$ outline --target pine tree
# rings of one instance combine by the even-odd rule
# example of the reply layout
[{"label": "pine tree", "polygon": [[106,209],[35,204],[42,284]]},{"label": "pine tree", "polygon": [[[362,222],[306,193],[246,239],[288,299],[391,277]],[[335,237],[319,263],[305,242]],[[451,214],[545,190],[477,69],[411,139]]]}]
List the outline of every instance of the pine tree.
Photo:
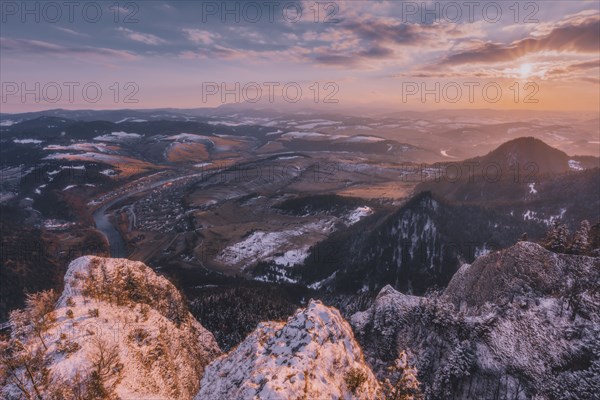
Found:
[{"label": "pine tree", "polygon": [[558,221],[554,221],[551,227],[547,230],[546,235],[546,236],[543,242],[543,246],[547,249],[551,250],[554,245],[554,244],[558,242],[558,227],[559,223]]},{"label": "pine tree", "polygon": [[592,225],[590,229],[588,240],[589,240],[589,255],[595,257],[600,257],[600,223],[595,223],[597,224]]},{"label": "pine tree", "polygon": [[572,241],[569,247],[569,252],[573,254],[577,254],[582,255],[587,254],[589,247],[589,240],[590,226],[589,221],[583,220],[580,225],[580,227],[575,233]]},{"label": "pine tree", "polygon": [[559,227],[559,238],[560,248],[561,248],[563,252],[567,250],[570,233],[566,225],[562,223]]},{"label": "pine tree", "polygon": [[0,341],[0,387],[11,385],[18,389],[22,395],[19,398],[43,400],[45,391],[51,384],[50,370],[48,369],[47,364],[43,350],[37,346],[33,346],[11,337],[8,341]]},{"label": "pine tree", "polygon": [[94,370],[89,376],[87,382],[87,390],[86,397],[92,399],[104,399],[108,397],[109,393],[105,387],[102,379],[98,371]]},{"label": "pine tree", "polygon": [[566,251],[568,243],[569,232],[566,225],[562,224],[558,221],[554,221],[552,228],[551,227],[547,233],[546,238],[544,242],[544,247],[554,252],[559,252],[561,253]]},{"label": "pine tree", "polygon": [[450,397],[456,388],[457,384],[466,377],[470,375],[474,362],[474,355],[471,349],[471,345],[470,341],[466,340],[461,342],[457,348],[455,348],[449,356],[446,363],[437,373],[434,380],[433,389],[435,393],[443,398]]},{"label": "pine tree", "polygon": [[49,290],[27,295],[26,306],[26,312],[30,319],[33,330],[40,340],[44,348],[47,349],[47,346],[44,340],[45,331],[55,322],[55,318],[54,307],[57,296],[54,290]]},{"label": "pine tree", "polygon": [[384,380],[382,385],[384,397],[385,400],[419,400],[424,398],[420,388],[420,382],[418,381],[416,368],[409,366],[407,354],[403,351],[395,361],[388,369],[389,376]]}]

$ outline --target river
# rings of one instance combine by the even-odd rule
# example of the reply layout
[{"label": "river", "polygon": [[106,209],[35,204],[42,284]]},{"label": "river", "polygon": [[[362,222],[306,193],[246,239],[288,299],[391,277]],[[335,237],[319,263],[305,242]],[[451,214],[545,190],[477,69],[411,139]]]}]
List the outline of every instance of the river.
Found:
[{"label": "river", "polygon": [[93,213],[93,217],[96,227],[106,238],[108,242],[110,251],[110,257],[115,258],[122,258],[126,257],[126,249],[125,242],[120,233],[111,223],[106,212],[108,208],[109,208],[117,202],[123,199],[119,198],[108,203],[101,207]]}]

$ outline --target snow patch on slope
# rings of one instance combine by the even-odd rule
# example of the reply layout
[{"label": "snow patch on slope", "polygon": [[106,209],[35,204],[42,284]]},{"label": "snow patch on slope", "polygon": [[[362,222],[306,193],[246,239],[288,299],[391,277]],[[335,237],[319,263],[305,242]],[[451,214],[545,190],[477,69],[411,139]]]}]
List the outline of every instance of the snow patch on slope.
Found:
[{"label": "snow patch on slope", "polygon": [[573,170],[580,171],[584,169],[579,161],[573,160],[569,160],[568,163],[570,169]]},{"label": "snow patch on slope", "polygon": [[348,225],[352,225],[358,222],[363,218],[372,214],[374,212],[373,211],[370,207],[366,206],[361,206],[363,207],[358,207],[354,210],[346,217],[346,221]]},{"label": "snow patch on slope", "polygon": [[[319,235],[321,236],[334,231],[334,219],[323,219],[323,220],[302,225],[296,228],[282,231],[270,232],[256,231],[243,240],[227,247],[216,257],[217,261],[230,265],[241,264],[244,268],[254,264],[259,261],[274,260],[277,264],[284,265],[291,264],[285,260],[294,261],[305,258],[306,246],[302,246],[298,247],[298,242],[306,239],[305,236]],[[277,256],[283,252],[284,256]],[[288,254],[289,250],[294,252]]]}]

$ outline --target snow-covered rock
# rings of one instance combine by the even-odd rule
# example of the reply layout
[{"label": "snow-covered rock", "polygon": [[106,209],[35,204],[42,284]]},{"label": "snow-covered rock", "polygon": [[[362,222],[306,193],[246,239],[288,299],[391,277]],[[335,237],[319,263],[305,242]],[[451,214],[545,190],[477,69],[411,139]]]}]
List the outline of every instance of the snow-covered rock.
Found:
[{"label": "snow-covered rock", "polygon": [[[91,387],[90,375],[101,369],[102,384],[106,390],[122,399],[191,399],[199,388],[199,382],[205,366],[220,354],[220,350],[212,334],[199,324],[187,310],[186,303],[175,287],[165,278],[157,275],[143,263],[128,260],[85,256],[71,262],[64,278],[65,286],[54,310],[55,320],[43,334],[47,350],[30,329],[27,321],[12,333],[33,353],[41,350],[49,372],[46,384],[38,383],[39,387],[48,387],[43,398],[52,398],[48,391],[54,386],[66,390]],[[3,388],[3,398],[25,398],[18,396],[19,390],[11,384]],[[99,356],[104,353],[104,367],[99,369]],[[76,395],[68,391],[66,399]]]},{"label": "snow-covered rock", "polygon": [[538,298],[551,296],[555,298],[566,295],[570,285],[574,285],[573,279],[585,277],[588,282],[579,284],[581,290],[589,285],[593,288],[598,278],[598,270],[600,266],[600,259],[591,257],[555,253],[547,250],[535,243],[522,241],[505,250],[491,253],[476,260],[462,271],[454,275],[443,295],[458,307],[466,307],[474,310],[486,304],[504,304],[511,301],[516,297]]},{"label": "snow-covered rock", "polygon": [[410,354],[410,360],[420,372],[419,377],[427,398],[481,398],[540,399],[561,398],[594,399],[600,388],[600,258],[553,253],[534,243],[520,242],[505,250],[493,252],[461,267],[442,294],[426,297],[407,296],[386,285],[368,310],[354,314],[351,321],[368,361],[380,375],[402,350]]},{"label": "snow-covered rock", "polygon": [[[206,368],[196,400],[247,399],[368,399],[376,399],[378,384],[371,370],[364,362],[362,351],[354,339],[352,331],[348,324],[335,309],[325,306],[320,301],[311,301],[305,309],[300,309],[286,322],[272,322],[262,323],[236,348],[229,353],[217,359]],[[346,378],[349,374],[358,372],[364,376],[364,381],[353,393],[346,382]]]}]

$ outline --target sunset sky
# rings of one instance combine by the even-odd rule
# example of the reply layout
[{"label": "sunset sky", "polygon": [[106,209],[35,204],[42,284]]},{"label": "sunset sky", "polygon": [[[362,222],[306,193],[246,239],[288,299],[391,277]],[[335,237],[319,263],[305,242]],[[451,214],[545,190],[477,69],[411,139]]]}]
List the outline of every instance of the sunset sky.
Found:
[{"label": "sunset sky", "polygon": [[[333,82],[339,90],[331,97],[340,101],[332,107],[367,105],[391,109],[516,108],[547,110],[599,110],[599,56],[600,18],[599,1],[568,1],[508,2],[462,2],[338,1],[330,3],[295,2],[303,7],[302,15],[296,15],[294,6],[283,7],[288,2],[226,2],[158,1],[120,2],[122,9],[114,9],[115,2],[81,2],[74,9],[45,7],[43,2],[31,2],[29,15],[20,2],[2,2],[0,56],[3,112],[19,112],[53,108],[100,108],[213,107],[222,104],[221,96],[202,96],[207,82],[225,83],[233,88],[235,84],[277,82],[274,107],[281,103],[281,86],[294,81],[304,89],[300,104],[311,104],[314,92],[310,88],[315,82],[320,88],[319,101],[335,90],[331,87],[325,88],[326,82]],[[65,90],[55,103],[42,100],[37,104],[31,94],[23,100],[13,84],[35,89],[35,81],[42,86],[55,81]],[[104,92],[96,103],[85,102],[80,87],[89,82],[97,82]],[[123,98],[131,87],[124,87],[127,82],[134,82],[140,90],[133,96],[139,103],[124,103]],[[65,82],[77,82],[73,103],[69,102]],[[110,87],[115,81],[120,88],[117,103]],[[492,102],[498,87],[503,91],[497,102]],[[427,88],[432,92],[422,100],[421,88]],[[262,4],[261,15],[257,14],[256,4]],[[264,91],[261,99],[264,104],[268,96]]]}]

